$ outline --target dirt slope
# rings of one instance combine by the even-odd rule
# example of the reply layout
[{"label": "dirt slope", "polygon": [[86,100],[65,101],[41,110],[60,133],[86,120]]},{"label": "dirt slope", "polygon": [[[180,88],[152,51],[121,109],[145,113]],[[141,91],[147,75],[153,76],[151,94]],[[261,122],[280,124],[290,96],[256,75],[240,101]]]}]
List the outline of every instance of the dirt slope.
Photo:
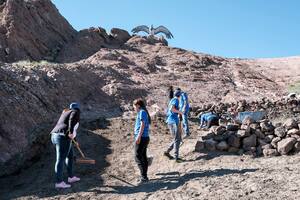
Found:
[{"label": "dirt slope", "polygon": [[192,152],[197,139],[196,124],[192,122],[192,131],[193,135],[191,139],[187,139],[181,147],[180,154],[186,161],[179,164],[162,156],[163,152],[170,140],[165,124],[160,121],[155,120],[153,124],[149,152],[155,158],[149,169],[150,182],[143,185],[137,185],[138,170],[133,158],[132,135],[133,120],[125,120],[117,119],[100,123],[101,127],[81,129],[80,138],[84,152],[97,161],[96,166],[76,165],[76,173],[83,179],[78,183],[74,184],[72,189],[62,190],[53,190],[53,173],[51,168],[54,163],[54,151],[53,147],[37,164],[17,175],[0,179],[1,186],[0,193],[1,199],[107,199],[115,200],[120,199],[297,199],[299,192],[299,174],[298,163],[300,159],[300,155],[268,158],[253,158],[245,156],[238,156],[213,153],[207,154]]}]

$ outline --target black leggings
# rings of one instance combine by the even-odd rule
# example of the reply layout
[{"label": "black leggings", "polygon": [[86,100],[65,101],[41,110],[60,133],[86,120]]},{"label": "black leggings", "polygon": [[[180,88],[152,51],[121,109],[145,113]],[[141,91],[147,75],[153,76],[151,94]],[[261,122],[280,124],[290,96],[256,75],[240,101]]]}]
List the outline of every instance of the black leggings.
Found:
[{"label": "black leggings", "polygon": [[139,145],[135,143],[135,160],[137,164],[140,171],[142,177],[146,179],[147,179],[148,164],[147,155],[147,147],[149,143],[149,137],[142,137]]}]

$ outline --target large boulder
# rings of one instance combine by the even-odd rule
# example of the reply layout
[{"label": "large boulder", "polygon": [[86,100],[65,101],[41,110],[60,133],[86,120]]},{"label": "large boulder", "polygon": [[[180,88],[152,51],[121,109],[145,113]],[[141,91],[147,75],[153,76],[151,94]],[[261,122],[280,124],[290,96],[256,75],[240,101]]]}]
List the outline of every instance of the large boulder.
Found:
[{"label": "large boulder", "polygon": [[202,152],[200,151],[204,150],[205,146],[205,142],[201,139],[199,139],[196,144],[195,147],[195,151],[198,152]]},{"label": "large boulder", "polygon": [[112,28],[111,31],[111,35],[117,40],[121,43],[123,43],[127,42],[130,38],[131,37],[129,33],[125,30],[117,28]]},{"label": "large boulder", "polygon": [[221,141],[223,142],[218,143],[216,147],[218,150],[225,151],[229,148],[229,146],[226,141]]},{"label": "large boulder", "polygon": [[281,142],[281,138],[280,137],[276,137],[272,139],[271,144],[273,147],[277,149],[277,145],[280,140]]},{"label": "large boulder", "polygon": [[216,149],[217,142],[215,140],[211,139],[207,140],[204,141],[205,145],[205,149],[207,149],[209,151],[215,151]]},{"label": "large boulder", "polygon": [[237,135],[230,135],[228,139],[228,144],[233,147],[238,148],[240,148],[241,144],[241,138],[236,136]]},{"label": "large boulder", "polygon": [[292,150],[295,143],[296,143],[296,139],[291,137],[290,138],[286,138],[277,143],[277,148],[278,152],[282,155],[285,155],[289,153],[290,151],[291,150]]},{"label": "large boulder", "polygon": [[248,137],[245,137],[243,140],[243,147],[244,149],[248,149],[252,147],[255,147],[257,143],[257,138],[255,134],[252,135]]}]

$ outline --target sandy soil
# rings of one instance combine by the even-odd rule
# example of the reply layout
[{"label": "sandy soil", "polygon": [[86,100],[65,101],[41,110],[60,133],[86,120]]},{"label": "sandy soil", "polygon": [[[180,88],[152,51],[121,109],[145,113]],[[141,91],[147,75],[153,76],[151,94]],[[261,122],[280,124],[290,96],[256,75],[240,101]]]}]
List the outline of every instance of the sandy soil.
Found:
[{"label": "sandy soil", "polygon": [[185,140],[180,150],[181,155],[186,161],[178,164],[161,155],[171,139],[166,126],[161,120],[154,120],[151,129],[151,139],[148,153],[154,156],[153,164],[149,167],[149,174],[150,182],[142,185],[137,185],[138,171],[136,164],[133,159],[132,130],[134,120],[114,119],[109,121],[94,121],[81,129],[79,139],[84,152],[97,161],[96,165],[76,165],[76,174],[81,177],[81,181],[72,185],[72,189],[60,190],[54,189],[54,176],[53,169],[55,153],[52,146],[46,154],[31,167],[12,176],[1,178],[0,199],[171,199],[280,199],[299,199],[300,173],[299,167],[300,155],[286,156],[267,158],[256,158],[219,153],[198,153],[193,151],[197,139],[201,132],[197,130],[197,122],[191,122],[192,137]]}]

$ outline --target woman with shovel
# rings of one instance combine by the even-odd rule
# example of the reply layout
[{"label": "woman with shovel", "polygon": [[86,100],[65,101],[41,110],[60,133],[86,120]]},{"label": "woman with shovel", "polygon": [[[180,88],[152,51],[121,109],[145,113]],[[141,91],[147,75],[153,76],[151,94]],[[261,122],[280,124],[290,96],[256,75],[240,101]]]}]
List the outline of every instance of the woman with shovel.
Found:
[{"label": "woman with shovel", "polygon": [[150,140],[149,137],[149,126],[151,123],[151,119],[149,114],[146,108],[145,102],[141,99],[138,99],[133,102],[133,106],[137,114],[135,123],[134,136],[134,137],[135,160],[137,164],[141,174],[141,178],[139,181],[140,185],[142,183],[148,182],[149,180],[147,176],[148,167],[147,152],[147,148]]},{"label": "woman with shovel", "polygon": [[71,103],[68,109],[64,109],[55,127],[51,132],[51,140],[54,145],[56,149],[56,158],[55,169],[56,179],[55,188],[69,188],[72,186],[63,181],[63,169],[64,163],[66,163],[68,175],[68,183],[72,183],[76,182],[81,179],[73,175],[73,154],[72,141],[74,138],[73,134],[75,125],[79,122],[80,118],[80,111],[78,103]]}]

